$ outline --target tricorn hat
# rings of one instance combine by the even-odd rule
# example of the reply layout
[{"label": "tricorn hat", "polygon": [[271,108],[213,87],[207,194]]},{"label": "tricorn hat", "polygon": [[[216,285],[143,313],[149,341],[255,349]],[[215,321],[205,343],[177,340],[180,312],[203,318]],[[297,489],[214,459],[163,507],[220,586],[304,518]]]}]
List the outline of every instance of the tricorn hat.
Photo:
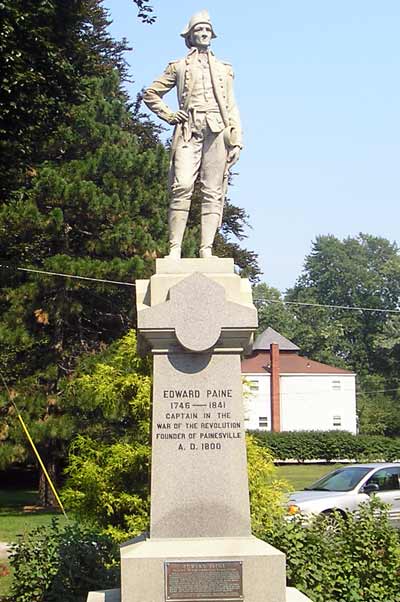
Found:
[{"label": "tricorn hat", "polygon": [[180,35],[185,38],[187,38],[191,31],[197,24],[201,24],[205,23],[210,25],[212,33],[212,39],[217,37],[214,31],[210,18],[209,14],[207,10],[202,10],[192,16],[189,21],[187,25]]}]

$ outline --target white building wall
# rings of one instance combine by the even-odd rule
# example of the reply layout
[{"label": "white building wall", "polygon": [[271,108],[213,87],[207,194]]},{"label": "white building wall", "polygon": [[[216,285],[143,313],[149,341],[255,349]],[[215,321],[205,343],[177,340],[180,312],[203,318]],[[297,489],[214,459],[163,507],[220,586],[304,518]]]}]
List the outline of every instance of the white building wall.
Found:
[{"label": "white building wall", "polygon": [[[344,430],[356,433],[357,428],[356,415],[355,375],[349,374],[287,374],[280,377],[281,409],[281,430],[289,431],[294,430]],[[244,374],[244,393],[245,429],[271,430],[270,387],[270,374]]]},{"label": "white building wall", "polygon": [[[245,428],[251,430],[271,430],[271,415],[270,392],[270,374],[247,374],[243,375],[244,385],[244,402]],[[264,418],[265,420],[260,420]]]},{"label": "white building wall", "polygon": [[294,374],[281,376],[281,430],[289,431],[294,430],[344,430],[356,433],[357,428],[356,419],[356,408],[355,375],[308,375]]}]

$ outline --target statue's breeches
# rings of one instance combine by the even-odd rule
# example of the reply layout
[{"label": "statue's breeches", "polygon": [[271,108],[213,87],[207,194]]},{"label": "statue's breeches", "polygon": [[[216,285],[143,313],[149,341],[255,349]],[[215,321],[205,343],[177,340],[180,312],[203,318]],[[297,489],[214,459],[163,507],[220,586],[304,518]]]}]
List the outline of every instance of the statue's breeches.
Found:
[{"label": "statue's breeches", "polygon": [[171,196],[170,206],[172,210],[185,211],[189,210],[195,182],[199,174],[202,199],[202,215],[211,213],[220,214],[222,209],[223,181],[227,158],[227,152],[222,131],[218,133],[212,132],[207,123],[205,113],[197,116],[192,129],[191,138],[187,141],[183,140],[183,136],[179,136],[176,142],[174,153],[172,169]]}]

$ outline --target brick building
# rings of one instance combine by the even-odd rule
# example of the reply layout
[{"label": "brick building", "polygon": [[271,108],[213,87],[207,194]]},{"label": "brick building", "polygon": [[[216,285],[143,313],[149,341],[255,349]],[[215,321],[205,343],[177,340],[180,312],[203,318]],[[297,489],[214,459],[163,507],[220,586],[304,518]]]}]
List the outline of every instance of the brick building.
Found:
[{"label": "brick building", "polygon": [[251,355],[242,360],[242,372],[245,383],[245,426],[249,429],[271,430],[276,432],[298,430],[344,430],[355,433],[357,429],[356,410],[356,397],[355,374],[350,371],[321,363],[300,355],[300,349],[292,342],[282,336],[271,328],[267,328],[254,342]]}]

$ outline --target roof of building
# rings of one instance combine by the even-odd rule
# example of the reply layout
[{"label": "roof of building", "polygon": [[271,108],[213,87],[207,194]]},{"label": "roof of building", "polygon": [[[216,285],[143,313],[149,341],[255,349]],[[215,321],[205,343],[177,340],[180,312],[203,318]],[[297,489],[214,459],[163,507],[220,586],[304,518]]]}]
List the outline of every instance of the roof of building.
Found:
[{"label": "roof of building", "polygon": [[[355,374],[348,370],[335,367],[300,356],[297,354],[285,354],[280,354],[279,362],[280,374],[303,374],[307,373],[312,374]],[[249,357],[245,358],[242,362],[242,373],[270,373],[270,351],[256,351]]]},{"label": "roof of building", "polygon": [[269,326],[268,328],[261,333],[256,339],[252,347],[253,351],[260,350],[270,350],[270,345],[273,343],[278,343],[280,351],[298,351],[301,349],[289,340],[281,335]]}]

